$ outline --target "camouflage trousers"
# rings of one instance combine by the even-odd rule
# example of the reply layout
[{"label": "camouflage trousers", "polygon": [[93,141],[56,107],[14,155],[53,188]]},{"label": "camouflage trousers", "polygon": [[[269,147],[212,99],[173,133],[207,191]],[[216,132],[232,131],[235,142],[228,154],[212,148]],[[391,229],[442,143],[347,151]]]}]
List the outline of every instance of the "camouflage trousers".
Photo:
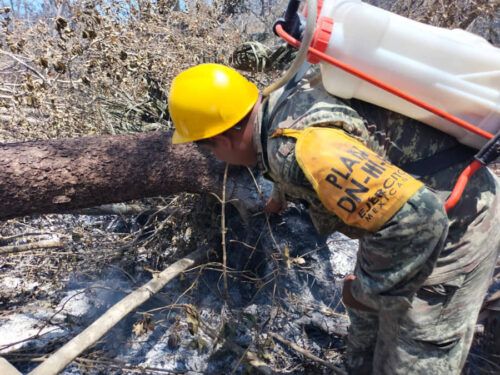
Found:
[{"label": "camouflage trousers", "polygon": [[404,311],[383,311],[372,313],[348,308],[351,325],[349,331],[347,354],[347,365],[350,374],[360,375],[365,374],[387,375],[398,374],[419,374],[448,375],[459,374],[465,363],[471,344],[479,311],[492,277],[498,254],[498,246],[495,245],[487,256],[475,269],[468,273],[441,284],[423,287],[418,291],[413,299],[411,308]]}]

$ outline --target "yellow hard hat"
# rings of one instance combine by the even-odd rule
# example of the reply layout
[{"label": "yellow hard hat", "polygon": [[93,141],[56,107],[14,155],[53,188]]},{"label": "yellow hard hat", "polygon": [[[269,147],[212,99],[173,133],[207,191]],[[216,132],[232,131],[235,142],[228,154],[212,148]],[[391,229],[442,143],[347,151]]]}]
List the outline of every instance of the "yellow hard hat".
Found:
[{"label": "yellow hard hat", "polygon": [[174,78],[169,94],[168,103],[169,112],[175,127],[172,143],[176,144],[190,142],[212,137],[225,131],[234,126],[248,114],[258,100],[258,88],[235,70],[220,64],[202,64],[187,69]]}]

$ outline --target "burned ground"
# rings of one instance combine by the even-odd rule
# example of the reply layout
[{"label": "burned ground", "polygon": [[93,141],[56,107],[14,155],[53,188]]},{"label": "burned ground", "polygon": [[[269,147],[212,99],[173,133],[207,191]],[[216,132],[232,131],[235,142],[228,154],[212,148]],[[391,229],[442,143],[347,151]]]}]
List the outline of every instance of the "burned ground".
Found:
[{"label": "burned ground", "polygon": [[[24,373],[88,325],[114,303],[179,258],[196,249],[207,249],[211,260],[182,275],[119,324],[96,345],[81,355],[65,370],[65,374],[96,373],[261,373],[329,374],[333,371],[279,340],[281,336],[318,357],[341,367],[348,321],[339,297],[341,279],[353,269],[357,243],[337,234],[327,237],[318,236],[301,207],[291,206],[282,217],[266,217],[258,211],[239,213],[230,203],[220,204],[220,191],[215,195],[178,194],[61,215],[37,215],[10,220],[0,223],[0,353]],[[272,48],[277,42],[268,30],[281,3],[268,8],[244,7],[246,13],[227,16],[227,4],[216,2],[212,9],[203,3],[191,3],[187,13],[175,9],[174,3],[155,7],[143,1],[137,9],[131,7],[129,23],[116,22],[124,13],[119,2],[104,2],[102,9],[85,1],[75,1],[69,9],[64,4],[28,22],[3,8],[0,15],[4,34],[0,35],[0,139],[6,142],[169,129],[165,100],[171,78],[183,68],[204,61],[229,62],[230,52],[247,39],[258,38]],[[499,45],[500,11],[495,1],[380,1],[371,3],[435,25],[466,28]],[[465,374],[498,373],[498,363],[488,328],[499,320],[494,302],[483,314]],[[249,74],[262,87],[280,72],[255,73]],[[265,193],[270,187],[259,177],[255,184]],[[227,264],[223,265],[222,248],[227,248]],[[490,294],[498,290],[498,275]],[[257,201],[260,193],[253,189]],[[228,281],[225,291],[224,274]]]}]

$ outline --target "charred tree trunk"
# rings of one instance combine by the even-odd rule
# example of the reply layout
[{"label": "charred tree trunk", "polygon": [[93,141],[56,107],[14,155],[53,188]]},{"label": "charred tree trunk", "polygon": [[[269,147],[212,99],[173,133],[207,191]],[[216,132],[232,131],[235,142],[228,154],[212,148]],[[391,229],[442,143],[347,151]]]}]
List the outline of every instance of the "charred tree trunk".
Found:
[{"label": "charred tree trunk", "polygon": [[200,153],[197,148],[191,145],[183,145],[172,147],[169,134],[160,132],[153,132],[128,135],[91,137],[5,144],[0,145],[0,199],[1,203],[0,220],[36,213],[59,213],[85,207],[181,192],[201,193],[206,192],[220,193],[224,165]]}]

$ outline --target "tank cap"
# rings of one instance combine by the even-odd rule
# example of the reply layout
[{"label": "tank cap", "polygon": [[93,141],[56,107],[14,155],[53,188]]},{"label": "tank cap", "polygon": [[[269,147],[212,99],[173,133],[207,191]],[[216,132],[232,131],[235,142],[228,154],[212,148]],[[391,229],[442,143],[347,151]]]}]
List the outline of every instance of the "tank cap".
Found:
[{"label": "tank cap", "polygon": [[[329,42],[332,32],[334,23],[332,18],[323,16],[318,18],[316,29],[310,46],[322,52],[325,52],[328,46]],[[310,53],[308,53],[307,61],[314,64],[320,63],[321,59],[320,58]]]}]

